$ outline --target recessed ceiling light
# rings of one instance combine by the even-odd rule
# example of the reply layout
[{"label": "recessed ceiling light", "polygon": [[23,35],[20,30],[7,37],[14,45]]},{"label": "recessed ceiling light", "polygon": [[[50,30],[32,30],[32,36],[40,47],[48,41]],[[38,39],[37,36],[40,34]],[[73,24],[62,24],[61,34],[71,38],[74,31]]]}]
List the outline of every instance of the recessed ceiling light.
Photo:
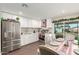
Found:
[{"label": "recessed ceiling light", "polygon": [[63,15],[65,12],[63,9],[62,11]]},{"label": "recessed ceiling light", "polygon": [[19,13],[19,15],[22,15],[23,14],[20,10]]}]

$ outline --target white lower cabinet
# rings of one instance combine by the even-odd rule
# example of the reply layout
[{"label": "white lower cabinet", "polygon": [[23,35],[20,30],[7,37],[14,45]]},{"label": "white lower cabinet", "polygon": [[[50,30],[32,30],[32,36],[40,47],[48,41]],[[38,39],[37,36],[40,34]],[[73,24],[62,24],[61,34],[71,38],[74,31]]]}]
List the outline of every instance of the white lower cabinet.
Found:
[{"label": "white lower cabinet", "polygon": [[39,40],[38,38],[38,34],[37,33],[34,33],[30,34],[25,34],[21,36],[21,46],[29,44],[35,42]]}]

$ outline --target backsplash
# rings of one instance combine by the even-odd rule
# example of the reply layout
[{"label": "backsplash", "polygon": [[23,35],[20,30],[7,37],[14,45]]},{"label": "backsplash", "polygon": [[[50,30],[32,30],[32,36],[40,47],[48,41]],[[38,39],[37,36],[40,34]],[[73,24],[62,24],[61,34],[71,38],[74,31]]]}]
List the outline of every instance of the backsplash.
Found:
[{"label": "backsplash", "polygon": [[21,28],[21,34],[27,34],[38,33],[39,31],[39,29],[35,28]]}]

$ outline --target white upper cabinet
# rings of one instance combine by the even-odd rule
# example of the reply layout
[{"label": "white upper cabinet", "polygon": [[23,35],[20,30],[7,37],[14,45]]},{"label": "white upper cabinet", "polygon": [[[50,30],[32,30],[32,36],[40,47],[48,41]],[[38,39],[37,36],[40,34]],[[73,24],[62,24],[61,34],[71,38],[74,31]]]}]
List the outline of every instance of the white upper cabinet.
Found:
[{"label": "white upper cabinet", "polygon": [[31,23],[32,21],[31,25],[32,27],[37,28],[41,28],[41,21],[39,20],[32,20]]},{"label": "white upper cabinet", "polygon": [[20,18],[20,21],[21,27],[27,27],[27,26],[26,23],[27,25],[26,19],[22,18]]},{"label": "white upper cabinet", "polygon": [[36,28],[40,28],[41,26],[41,21],[39,20],[34,20],[21,18],[20,20],[21,26],[22,27],[27,27]]},{"label": "white upper cabinet", "polygon": [[47,28],[53,27],[52,26],[52,20],[51,19],[47,19]]}]

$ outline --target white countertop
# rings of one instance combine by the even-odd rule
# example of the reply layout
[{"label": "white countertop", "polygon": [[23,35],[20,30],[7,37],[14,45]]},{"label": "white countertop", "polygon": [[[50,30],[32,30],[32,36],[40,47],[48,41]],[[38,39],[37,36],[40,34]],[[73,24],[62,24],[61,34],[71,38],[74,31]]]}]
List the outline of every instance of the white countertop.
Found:
[{"label": "white countertop", "polygon": [[[67,46],[63,46],[64,42],[63,42],[58,46],[53,46],[48,44],[44,45],[39,45],[42,46],[43,46],[52,50],[55,51],[61,55],[64,55],[62,54],[67,55],[77,55],[74,53],[74,49],[78,49],[78,45],[72,44],[71,50],[73,51],[68,50],[71,48]],[[72,54],[67,54],[70,53]]]}]

